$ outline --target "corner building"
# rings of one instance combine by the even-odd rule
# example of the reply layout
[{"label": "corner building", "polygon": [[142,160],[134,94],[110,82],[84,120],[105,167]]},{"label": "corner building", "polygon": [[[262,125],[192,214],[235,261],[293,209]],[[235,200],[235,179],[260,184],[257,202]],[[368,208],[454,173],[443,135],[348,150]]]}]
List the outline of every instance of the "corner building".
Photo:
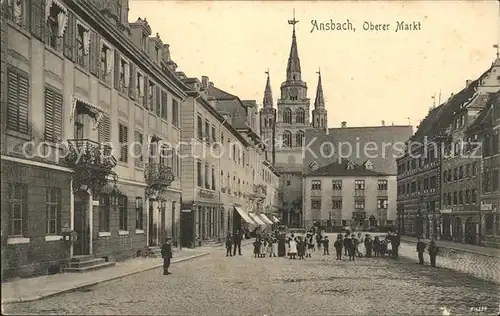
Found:
[{"label": "corner building", "polygon": [[[181,81],[175,76],[175,64],[170,59],[168,45],[163,43],[159,35],[151,36],[151,28],[145,20],[128,23],[128,2],[39,0],[26,1],[6,1],[1,4],[7,19],[2,20],[3,39],[7,39],[2,46],[2,157],[2,277],[41,274],[60,270],[68,266],[68,260],[89,256],[113,261],[135,256],[148,245],[157,245],[168,234],[178,245],[181,193],[179,156],[175,148],[158,144],[177,144],[180,139],[180,102],[187,97]],[[73,243],[61,239],[73,231],[78,239]],[[168,152],[163,160],[155,154],[159,149]],[[23,143],[32,142],[23,153]],[[78,153],[84,153],[84,159],[76,159]],[[128,146],[133,140],[141,146]]]}]

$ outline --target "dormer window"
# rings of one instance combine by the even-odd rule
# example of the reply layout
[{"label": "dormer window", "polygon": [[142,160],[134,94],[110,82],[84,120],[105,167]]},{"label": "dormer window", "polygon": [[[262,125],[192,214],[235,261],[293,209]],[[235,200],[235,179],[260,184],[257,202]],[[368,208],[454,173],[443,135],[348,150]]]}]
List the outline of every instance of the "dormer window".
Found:
[{"label": "dormer window", "polygon": [[[366,170],[371,170],[373,169],[373,165],[369,160],[367,161],[366,161],[364,165]],[[414,164],[411,166],[414,167]]]},{"label": "dormer window", "polygon": [[68,17],[67,12],[64,6],[54,0],[50,1],[47,1],[45,9],[46,15],[47,31],[47,42],[50,47],[58,51],[62,49],[61,43],[65,28],[67,24]]},{"label": "dormer window", "polygon": [[347,170],[354,170],[354,163],[352,161],[348,161],[347,166]]},{"label": "dormer window", "polygon": [[309,170],[312,171],[317,170],[319,167],[317,163],[316,162],[312,162],[309,166]]}]

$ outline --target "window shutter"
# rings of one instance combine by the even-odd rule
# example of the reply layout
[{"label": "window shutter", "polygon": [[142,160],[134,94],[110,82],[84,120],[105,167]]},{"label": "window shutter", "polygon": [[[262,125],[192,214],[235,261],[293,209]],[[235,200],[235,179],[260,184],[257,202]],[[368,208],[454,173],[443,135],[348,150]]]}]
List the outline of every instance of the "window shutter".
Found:
[{"label": "window shutter", "polygon": [[53,125],[54,140],[52,141],[56,142],[60,140],[62,140],[62,114],[63,102],[63,98],[62,94],[55,92],[54,95],[54,120],[53,118],[54,126]]},{"label": "window shutter", "polygon": [[91,32],[90,48],[89,57],[89,70],[91,74],[98,77],[99,75],[99,59],[100,55],[99,52],[100,44],[100,40],[99,36],[96,32],[92,31]]},{"label": "window shutter", "polygon": [[144,86],[143,91],[144,97],[143,95],[144,101],[144,106],[147,110],[148,108],[148,104],[149,90],[148,88],[149,84],[149,80],[147,76],[143,75],[144,79]]},{"label": "window shutter", "polygon": [[119,133],[120,153],[120,161],[124,162],[128,162],[128,129],[125,125],[119,124]]},{"label": "window shutter", "polygon": [[156,87],[156,114],[159,118],[161,115],[161,109],[162,95],[160,87]]},{"label": "window shutter", "polygon": [[8,71],[8,98],[7,121],[7,129],[17,131],[18,127],[18,88],[18,74],[12,71]]},{"label": "window shutter", "polygon": [[45,38],[44,34],[45,26],[45,0],[31,0],[31,32],[34,37],[43,42],[44,42]]},{"label": "window shutter", "polygon": [[54,115],[54,94],[52,90],[46,88],[45,91],[45,139],[48,140],[52,141],[54,136],[53,129],[54,124],[53,119]]},{"label": "window shutter", "polygon": [[75,15],[70,11],[68,11],[68,19],[66,29],[63,35],[64,51],[64,56],[65,56],[71,60],[74,61],[76,56],[75,52],[76,44],[76,26]]},{"label": "window shutter", "polygon": [[120,81],[121,59],[118,50],[115,50],[114,55],[114,79],[115,89],[121,91],[120,86]]},{"label": "window shutter", "polygon": [[[102,144],[111,142],[111,124],[110,119],[107,115],[103,116],[100,123],[99,122],[98,137],[98,142]],[[123,136],[118,136],[121,137]]]},{"label": "window shutter", "polygon": [[130,75],[129,91],[129,97],[134,100],[136,99],[136,70],[135,65],[132,64],[132,62],[130,62],[129,67],[130,71]]},{"label": "window shutter", "polygon": [[135,162],[135,166],[140,167],[142,166],[142,162],[140,158],[141,157],[142,149],[142,135],[140,132],[136,131],[134,133],[134,146]]}]

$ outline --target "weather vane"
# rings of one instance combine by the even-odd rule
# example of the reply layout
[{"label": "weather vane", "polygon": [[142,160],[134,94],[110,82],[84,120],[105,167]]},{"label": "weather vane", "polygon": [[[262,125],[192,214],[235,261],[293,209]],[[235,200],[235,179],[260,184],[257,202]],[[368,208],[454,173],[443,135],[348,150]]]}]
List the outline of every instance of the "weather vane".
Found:
[{"label": "weather vane", "polygon": [[265,73],[266,74],[269,76],[269,67]]},{"label": "weather vane", "polygon": [[497,58],[500,58],[500,48],[498,44],[493,45],[494,49],[495,47],[496,49]]},{"label": "weather vane", "polygon": [[318,66],[318,71],[316,73],[321,76],[320,66],[319,68]]},{"label": "weather vane", "polygon": [[288,24],[293,25],[293,29],[295,30],[295,23],[296,25],[299,21],[295,19],[295,9],[293,9],[293,20],[288,20]]}]

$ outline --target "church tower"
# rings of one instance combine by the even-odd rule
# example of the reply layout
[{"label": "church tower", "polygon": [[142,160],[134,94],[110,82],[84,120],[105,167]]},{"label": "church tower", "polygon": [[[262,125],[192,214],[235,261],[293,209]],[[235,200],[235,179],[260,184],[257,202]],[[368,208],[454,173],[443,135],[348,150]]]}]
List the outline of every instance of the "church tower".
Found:
[{"label": "church tower", "polygon": [[292,41],[286,69],[286,79],[281,85],[281,94],[277,106],[278,107],[277,120],[276,137],[278,141],[276,148],[276,165],[290,170],[296,167],[301,167],[302,161],[302,148],[304,145],[305,130],[310,126],[310,120],[309,116],[310,110],[310,101],[307,96],[307,86],[306,82],[302,81],[300,61],[298,51],[295,26],[299,21],[295,20],[295,15],[293,19],[287,22],[293,27],[292,36]]},{"label": "church tower", "polygon": [[314,105],[314,109],[312,112],[312,122],[313,128],[318,128],[323,129],[328,128],[327,119],[327,109],[326,111],[322,86],[321,73],[318,69],[318,81],[315,100]]},{"label": "church tower", "polygon": [[273,108],[273,100],[270,79],[269,71],[267,71],[267,80],[265,89],[264,94],[263,103],[263,107],[260,111],[260,124],[261,138],[264,142],[266,146],[267,160],[270,160],[274,166],[275,160],[275,152],[276,130],[276,109]]}]

